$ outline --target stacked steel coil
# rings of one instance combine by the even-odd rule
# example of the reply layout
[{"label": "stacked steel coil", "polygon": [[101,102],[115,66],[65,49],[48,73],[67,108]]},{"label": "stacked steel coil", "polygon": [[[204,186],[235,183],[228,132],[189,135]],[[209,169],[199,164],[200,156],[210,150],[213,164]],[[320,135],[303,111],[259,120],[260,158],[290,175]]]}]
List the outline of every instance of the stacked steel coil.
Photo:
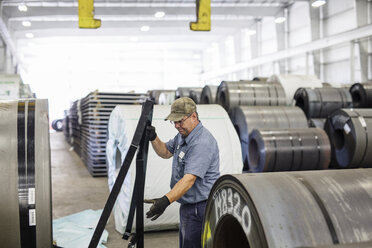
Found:
[{"label": "stacked steel coil", "polygon": [[49,137],[48,102],[44,99],[28,99],[25,100],[0,101],[0,170],[1,168],[0,179],[2,186],[0,189],[0,207],[1,211],[0,234],[1,246],[14,248],[29,247],[39,248],[52,246],[52,224],[51,181],[51,171]]},{"label": "stacked steel coil", "polygon": [[255,247],[351,247],[356,248],[372,246],[372,199],[371,195],[372,187],[372,169],[358,169],[354,170],[332,170],[246,174],[221,176],[214,185],[209,196],[207,203],[202,234],[202,248],[218,247],[225,248],[232,247],[236,248]]},{"label": "stacked steel coil", "polygon": [[173,103],[175,99],[175,91],[169,91],[165,92],[162,92],[159,97],[159,101],[158,104],[161,105],[169,105]]},{"label": "stacked steel coil", "polygon": [[176,94],[176,99],[183,97],[190,97],[190,92],[193,91],[199,91],[199,89],[201,93],[202,88],[200,87],[179,87],[176,89],[175,96]]},{"label": "stacked steel coil", "polygon": [[308,128],[306,129],[295,129],[273,130],[257,129],[253,130],[249,136],[249,166],[251,172],[263,172],[286,171],[292,171],[311,170],[324,169],[328,168],[331,158],[330,143],[327,135],[322,129],[314,128]]},{"label": "stacked steel coil", "polygon": [[343,88],[333,88],[329,87],[327,88],[316,88],[312,89],[308,88],[299,88],[295,93],[294,98],[296,102],[296,106],[300,107],[305,113],[308,118],[325,118],[329,116],[333,112],[339,109],[344,108],[352,108],[352,99],[351,95],[347,89]]},{"label": "stacked steel coil", "polygon": [[117,105],[126,104],[140,104],[145,101],[148,96],[145,94],[123,93],[111,93],[94,91],[90,93],[85,97],[73,104],[73,105],[70,111],[73,115],[72,119],[73,133],[73,145],[75,150],[82,158],[92,176],[103,176],[107,175],[106,156],[106,142],[107,128],[110,114]]},{"label": "stacked steel coil", "polygon": [[298,107],[276,106],[250,106],[240,106],[232,109],[230,113],[230,117],[240,139],[243,159],[244,167],[244,171],[247,171],[249,167],[248,161],[249,141],[249,134],[253,129],[262,128],[278,129],[299,128],[304,128],[308,127],[306,118],[302,110]]},{"label": "stacked steel coil", "polygon": [[[155,104],[162,104],[160,103],[161,99],[160,97],[162,93],[169,93],[174,94],[175,91],[173,90],[150,90],[152,91],[148,91],[148,94],[150,98],[154,103]],[[174,95],[173,98],[174,100]]]},{"label": "stacked steel coil", "polygon": [[191,89],[189,93],[189,97],[197,104],[199,104],[200,103],[201,95],[203,88],[194,88],[192,89]]},{"label": "stacked steel coil", "polygon": [[281,106],[286,105],[286,98],[285,93],[283,87],[279,84],[268,84],[263,82],[255,81],[222,81],[218,88],[217,93],[217,103],[224,107],[227,111],[231,110],[234,106]]},{"label": "stacked steel coil", "polygon": [[372,109],[342,109],[332,114],[327,120],[325,124],[325,129],[330,139],[332,147],[332,159],[331,166],[338,168],[349,168],[368,167],[372,167]]},{"label": "stacked steel coil", "polygon": [[287,104],[292,106],[293,102],[293,97],[297,89],[301,87],[312,88],[321,88],[322,84],[320,80],[314,75],[302,75],[286,74],[282,74],[280,75],[272,75],[268,80],[269,83],[274,83],[282,85],[284,89],[286,97],[287,97]]},{"label": "stacked steel coil", "polygon": [[350,92],[352,96],[353,102],[355,108],[371,108],[372,106],[372,82],[368,82],[370,83],[357,83],[351,86],[350,88]]},{"label": "stacked steel coil", "polygon": [[203,89],[201,95],[200,104],[214,104],[216,103],[217,91],[218,86],[206,85]]}]

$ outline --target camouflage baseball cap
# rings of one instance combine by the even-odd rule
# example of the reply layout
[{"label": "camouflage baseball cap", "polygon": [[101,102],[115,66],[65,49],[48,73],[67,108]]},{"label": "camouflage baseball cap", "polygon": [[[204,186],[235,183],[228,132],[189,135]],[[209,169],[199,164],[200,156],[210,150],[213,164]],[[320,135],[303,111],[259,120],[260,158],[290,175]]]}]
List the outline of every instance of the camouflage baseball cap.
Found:
[{"label": "camouflage baseball cap", "polygon": [[184,116],[187,116],[193,113],[194,112],[196,112],[196,105],[194,101],[190,98],[186,97],[182,97],[174,101],[171,106],[171,113],[167,116],[165,120],[176,121],[181,121]]}]

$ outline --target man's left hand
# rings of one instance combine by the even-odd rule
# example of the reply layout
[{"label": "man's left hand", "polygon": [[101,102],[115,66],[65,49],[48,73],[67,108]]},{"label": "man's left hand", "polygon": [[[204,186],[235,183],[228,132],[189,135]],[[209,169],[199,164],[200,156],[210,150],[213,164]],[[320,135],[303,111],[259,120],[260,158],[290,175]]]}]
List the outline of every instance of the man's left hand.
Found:
[{"label": "man's left hand", "polygon": [[153,217],[151,220],[153,221],[157,219],[165,210],[170,204],[170,202],[168,198],[164,195],[162,198],[152,199],[144,199],[144,203],[148,203],[153,204],[150,209],[146,214],[147,218],[149,218]]}]

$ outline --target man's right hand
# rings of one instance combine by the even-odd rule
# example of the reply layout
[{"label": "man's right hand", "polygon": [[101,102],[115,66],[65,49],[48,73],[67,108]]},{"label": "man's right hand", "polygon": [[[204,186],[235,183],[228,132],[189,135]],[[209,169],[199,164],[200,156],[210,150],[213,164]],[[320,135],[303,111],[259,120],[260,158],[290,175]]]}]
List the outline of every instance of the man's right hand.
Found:
[{"label": "man's right hand", "polygon": [[147,126],[146,133],[149,138],[150,141],[154,141],[156,139],[157,135],[155,131],[155,127],[153,126]]}]

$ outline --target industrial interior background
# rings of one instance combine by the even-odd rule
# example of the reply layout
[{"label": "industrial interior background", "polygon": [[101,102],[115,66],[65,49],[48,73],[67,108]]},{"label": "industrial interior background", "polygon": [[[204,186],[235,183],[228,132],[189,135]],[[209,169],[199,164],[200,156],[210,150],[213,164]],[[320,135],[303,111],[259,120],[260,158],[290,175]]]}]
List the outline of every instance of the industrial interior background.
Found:
[{"label": "industrial interior background", "polygon": [[[154,101],[153,123],[160,138],[165,141],[174,137],[176,131],[164,118],[170,111],[170,104],[179,97],[188,96],[197,103],[200,119],[217,140],[220,151],[221,177],[215,184],[208,200],[202,240],[202,247],[340,247],[372,247],[372,168],[372,121],[372,0],[78,0],[1,0],[0,5],[0,166],[1,198],[0,241],[7,247],[51,247],[52,242],[61,247],[87,247],[134,134],[141,112],[141,104],[150,99]],[[129,245],[122,237],[127,222],[135,175],[133,162],[98,247],[120,247]],[[178,247],[178,204],[172,204],[156,222],[145,220],[145,246],[160,247]],[[159,159],[150,146],[144,194],[146,198],[159,197],[169,190],[171,161]],[[205,30],[190,30],[197,21]]]}]

